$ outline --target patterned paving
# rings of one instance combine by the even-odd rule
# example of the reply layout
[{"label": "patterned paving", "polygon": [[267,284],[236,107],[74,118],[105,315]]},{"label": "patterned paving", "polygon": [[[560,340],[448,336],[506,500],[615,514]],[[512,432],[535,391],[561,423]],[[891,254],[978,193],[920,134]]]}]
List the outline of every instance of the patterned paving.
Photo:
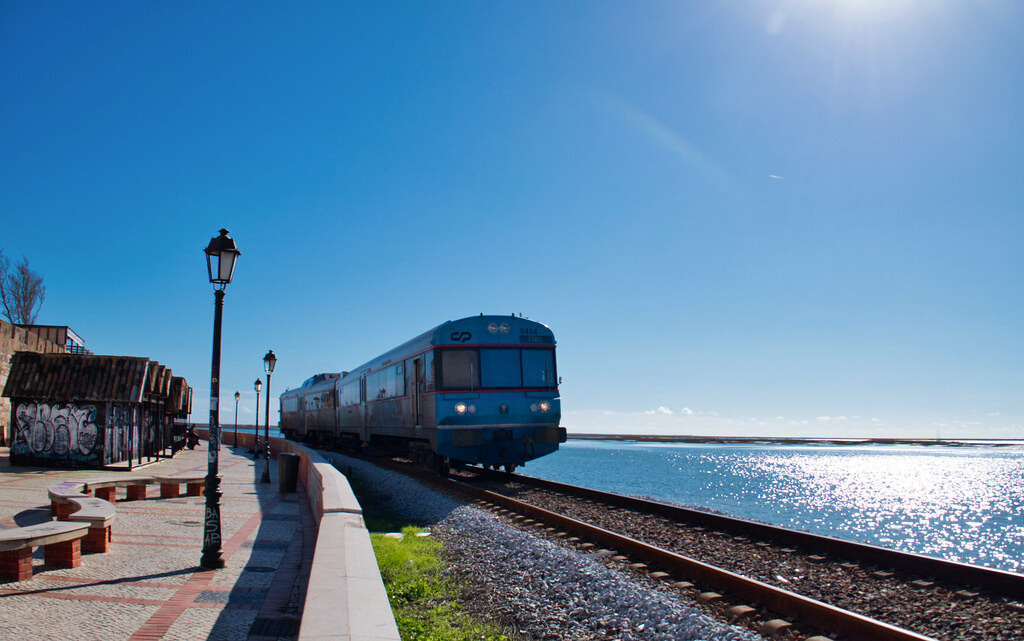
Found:
[{"label": "patterned paving", "polygon": [[[272,483],[261,484],[262,461],[253,461],[245,448],[222,447],[220,455],[222,539],[225,569],[207,570],[197,566],[202,555],[204,497],[157,498],[159,491],[151,486],[147,500],[126,502],[124,490],[119,489],[111,550],[101,554],[83,554],[80,567],[65,569],[44,565],[41,549],[36,551],[31,581],[0,583],[0,639],[17,638],[76,640],[233,640],[264,641],[295,638],[315,543],[315,526],[303,494],[278,494],[276,460],[271,463]],[[109,471],[70,471],[9,466],[6,449],[0,449],[0,529],[41,522],[50,519],[46,487],[60,481],[110,475]],[[202,447],[139,469],[135,472],[160,475],[207,470],[207,451]]]}]

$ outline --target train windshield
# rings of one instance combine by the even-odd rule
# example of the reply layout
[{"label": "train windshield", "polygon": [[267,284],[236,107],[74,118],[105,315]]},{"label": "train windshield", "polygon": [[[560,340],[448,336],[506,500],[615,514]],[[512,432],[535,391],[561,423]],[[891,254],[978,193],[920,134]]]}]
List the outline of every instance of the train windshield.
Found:
[{"label": "train windshield", "polygon": [[455,390],[529,388],[554,388],[556,384],[554,350],[550,348],[521,349],[517,348],[457,348],[439,350],[440,370],[440,390]]}]

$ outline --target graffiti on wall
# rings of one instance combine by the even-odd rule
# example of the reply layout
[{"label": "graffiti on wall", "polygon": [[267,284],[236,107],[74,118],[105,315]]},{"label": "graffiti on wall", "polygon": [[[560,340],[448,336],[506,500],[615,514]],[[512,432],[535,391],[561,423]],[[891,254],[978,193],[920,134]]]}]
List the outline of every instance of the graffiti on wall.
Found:
[{"label": "graffiti on wall", "polygon": [[91,404],[83,405],[25,401],[17,404],[14,411],[15,421],[11,450],[12,454],[52,458],[87,458],[98,454],[94,451],[103,447],[98,439],[101,429],[96,425],[97,407]]}]

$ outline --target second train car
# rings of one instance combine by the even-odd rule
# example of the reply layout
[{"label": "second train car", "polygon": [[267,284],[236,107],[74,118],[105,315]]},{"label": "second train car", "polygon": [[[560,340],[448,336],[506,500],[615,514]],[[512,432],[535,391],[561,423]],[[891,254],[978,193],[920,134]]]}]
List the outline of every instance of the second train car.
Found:
[{"label": "second train car", "polygon": [[445,472],[452,463],[476,464],[511,471],[530,460],[554,452],[566,439],[566,429],[560,426],[560,405],[553,333],[546,325],[521,317],[483,315],[446,322],[348,372],[318,374],[306,380],[300,388],[280,394],[281,430],[286,437],[315,444],[354,448],[367,446],[403,454]]}]

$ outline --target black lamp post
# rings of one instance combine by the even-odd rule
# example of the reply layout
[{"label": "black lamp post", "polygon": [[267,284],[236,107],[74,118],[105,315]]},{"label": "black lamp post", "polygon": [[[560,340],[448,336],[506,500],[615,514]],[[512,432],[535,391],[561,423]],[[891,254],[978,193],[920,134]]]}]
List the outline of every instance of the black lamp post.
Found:
[{"label": "black lamp post", "polygon": [[240,392],[236,390],[234,396],[236,403],[235,417],[234,428],[234,446],[237,447],[238,445],[237,437],[238,435],[238,409],[240,397]]},{"label": "black lamp post", "polygon": [[253,459],[255,460],[260,458],[260,435],[258,427],[258,421],[260,405],[259,400],[262,387],[262,382],[258,377],[253,385],[256,392],[255,430]]},{"label": "black lamp post", "polygon": [[218,237],[213,238],[205,250],[207,260],[209,280],[215,287],[215,309],[213,337],[209,432],[208,472],[205,478],[205,511],[203,548],[200,564],[203,568],[212,569],[223,568],[220,511],[219,500],[221,495],[218,471],[218,460],[221,437],[219,422],[219,385],[222,315],[224,290],[231,281],[236,262],[240,252],[226,229],[221,229]]},{"label": "black lamp post", "polygon": [[265,464],[261,482],[266,483],[271,483],[270,472],[270,465],[269,422],[270,388],[271,376],[276,364],[277,359],[272,350],[269,350],[264,359],[265,370],[267,374],[267,388],[266,403],[265,426],[264,438],[265,442]]}]

